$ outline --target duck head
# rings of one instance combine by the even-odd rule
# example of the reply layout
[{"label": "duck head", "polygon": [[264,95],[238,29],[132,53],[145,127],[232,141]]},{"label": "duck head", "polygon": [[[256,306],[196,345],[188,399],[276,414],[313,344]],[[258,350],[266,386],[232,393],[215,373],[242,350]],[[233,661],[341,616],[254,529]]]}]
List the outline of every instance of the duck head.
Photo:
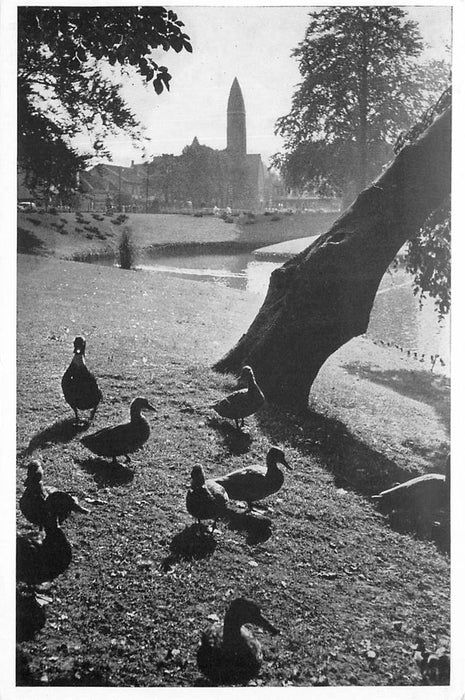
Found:
[{"label": "duck head", "polygon": [[241,371],[239,378],[239,382],[248,385],[255,383],[255,378],[254,373],[251,367],[249,366],[244,366]]},{"label": "duck head", "polygon": [[271,447],[268,452],[267,457],[267,464],[268,466],[272,465],[276,465],[278,463],[282,464],[288,468],[288,469],[292,470],[292,467],[288,463],[285,458],[284,453],[280,448],[275,447]]},{"label": "duck head", "polygon": [[24,484],[26,487],[38,484],[42,481],[43,477],[43,470],[41,464],[39,460],[33,460],[28,464],[27,471],[28,469],[26,480],[25,478]]},{"label": "duck head", "polygon": [[225,625],[239,627],[247,623],[253,624],[273,634],[278,634],[279,630],[268,620],[262,614],[260,608],[255,602],[245,598],[238,598],[233,600],[228,609],[225,616]]},{"label": "duck head", "polygon": [[84,337],[82,336],[76,336],[74,340],[74,354],[79,355],[85,355],[86,341]]},{"label": "duck head", "polygon": [[191,472],[191,484],[192,488],[201,487],[205,482],[205,477],[202,465],[195,465]]},{"label": "duck head", "polygon": [[131,416],[134,415],[140,415],[141,411],[143,410],[156,411],[155,407],[151,405],[147,399],[142,397],[137,397],[131,402],[130,409]]}]

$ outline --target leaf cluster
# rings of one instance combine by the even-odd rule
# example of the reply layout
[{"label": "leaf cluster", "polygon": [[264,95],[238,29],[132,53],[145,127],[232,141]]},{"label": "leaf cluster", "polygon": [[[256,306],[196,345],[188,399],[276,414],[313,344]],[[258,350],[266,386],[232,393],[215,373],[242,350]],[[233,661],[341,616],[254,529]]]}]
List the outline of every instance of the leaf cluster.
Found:
[{"label": "leaf cluster", "polygon": [[[70,153],[76,155],[69,140],[84,129],[95,136],[95,150],[99,150],[99,156],[110,155],[102,148],[105,135],[125,131],[134,139],[141,139],[140,124],[120,93],[121,86],[115,78],[116,74],[137,74],[159,94],[169,88],[171,77],[167,68],[154,60],[153,54],[156,49],[192,52],[189,36],[184,33],[182,22],[173,11],[160,7],[18,7],[18,85],[19,107],[19,157],[21,165],[39,174],[42,170],[39,150],[31,148],[35,140],[44,140],[54,131],[68,146]],[[43,128],[36,132],[39,117]]]},{"label": "leaf cluster", "polygon": [[[393,144],[400,130],[406,130],[446,85],[450,69],[442,62],[420,63],[418,59],[424,47],[415,22],[407,21],[403,8],[388,6],[328,7],[311,13],[304,39],[294,51],[302,78],[292,99],[291,111],[277,121],[275,131],[285,139],[284,153],[273,158],[276,166],[284,165],[284,174],[289,184],[297,182],[317,187],[322,180],[337,192],[358,176],[354,172],[359,166],[362,149],[366,149],[367,172],[359,178],[368,182],[386,162],[389,145]],[[305,155],[313,158],[305,168],[304,161]]]},{"label": "leaf cluster", "polygon": [[[406,267],[414,276],[414,293],[419,295],[420,306],[427,296],[434,298],[435,307],[441,320],[450,310],[451,296],[451,201],[449,196],[427,219],[418,234],[407,243]],[[419,120],[407,132],[400,134],[395,146],[396,153],[405,145],[416,141],[431,124],[438,115],[451,106],[452,100],[452,89],[450,85],[432,106],[426,110]]]}]

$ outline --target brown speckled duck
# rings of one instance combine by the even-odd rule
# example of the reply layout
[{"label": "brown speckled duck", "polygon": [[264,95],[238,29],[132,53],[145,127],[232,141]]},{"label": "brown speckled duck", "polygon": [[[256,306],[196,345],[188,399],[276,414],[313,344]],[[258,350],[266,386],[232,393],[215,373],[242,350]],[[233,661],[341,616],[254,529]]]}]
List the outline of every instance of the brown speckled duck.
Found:
[{"label": "brown speckled duck", "polygon": [[241,373],[239,380],[247,382],[247,388],[237,390],[211,406],[220,416],[234,420],[236,429],[240,430],[244,425],[244,418],[253,414],[259,410],[265,402],[265,398],[255,379],[253,371],[250,366],[244,366]]},{"label": "brown speckled duck", "polygon": [[212,533],[215,528],[217,519],[222,517],[226,511],[229,499],[225,489],[212,479],[206,480],[202,466],[197,465],[193,467],[191,474],[191,486],[186,495],[186,506],[187,510],[193,517],[197,519],[200,527],[202,520],[213,520]]},{"label": "brown speckled duck", "polygon": [[116,465],[118,456],[125,456],[127,462],[131,461],[128,455],[143,447],[150,435],[150,426],[148,422],[141,414],[142,410],[156,411],[146,398],[138,397],[132,401],[130,408],[130,421],[112,427],[108,427],[81,438],[81,443],[97,456],[112,457],[112,463]]},{"label": "brown speckled duck", "polygon": [[283,451],[276,447],[271,447],[268,452],[266,459],[266,467],[259,465],[255,465],[236,470],[229,473],[224,476],[215,478],[215,481],[225,489],[230,499],[241,501],[246,501],[250,510],[254,502],[259,501],[276,492],[282,487],[284,480],[284,475],[278,464],[282,464],[288,468],[291,469],[285,458]]},{"label": "brown speckled duck", "polygon": [[278,633],[277,629],[263,616],[258,605],[252,601],[245,598],[236,598],[230,605],[225,615],[224,624],[214,623],[202,633],[200,645],[197,652],[197,662],[199,670],[212,681],[219,684],[243,683],[258,675],[263,659],[261,644],[245,626],[248,622],[274,634]]},{"label": "brown speckled duck", "polygon": [[88,369],[85,362],[85,355],[86,341],[83,336],[77,336],[74,341],[74,355],[68,368],[64,374],[61,382],[63,393],[66,401],[75,412],[76,423],[79,423],[79,419],[78,410],[91,410],[90,421],[92,421],[98,406],[102,398],[102,393],[93,374]]}]

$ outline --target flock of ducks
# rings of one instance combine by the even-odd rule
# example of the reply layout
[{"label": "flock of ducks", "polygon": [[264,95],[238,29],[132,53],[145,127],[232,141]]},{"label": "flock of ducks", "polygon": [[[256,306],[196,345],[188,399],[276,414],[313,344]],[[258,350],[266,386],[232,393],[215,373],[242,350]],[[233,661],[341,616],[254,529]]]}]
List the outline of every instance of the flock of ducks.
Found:
[{"label": "flock of ducks", "polygon": [[[55,490],[48,493],[43,484],[43,470],[38,459],[29,463],[24,492],[18,504],[24,517],[39,528],[39,537],[17,537],[17,579],[31,588],[54,578],[66,570],[71,561],[71,547],[60,526],[73,513],[89,513],[71,494]],[[264,617],[256,603],[245,598],[234,599],[225,614],[223,625],[216,623],[203,632],[197,654],[198,669],[212,681],[219,684],[234,683],[249,680],[259,673],[263,657],[260,643],[245,625],[254,624],[275,635],[279,631]],[[278,465],[291,469],[282,450],[271,446],[266,457],[266,466],[254,465],[235,470],[225,475],[206,479],[202,466],[196,464],[191,471],[191,485],[186,494],[186,510],[198,523],[199,535],[204,533],[202,521],[212,520],[211,533],[215,530],[217,520],[226,516],[230,501],[244,502],[250,512],[256,503],[279,491],[284,481],[284,474]],[[131,403],[129,421],[83,436],[80,442],[95,455],[111,459],[111,464],[118,465],[117,458],[122,457],[129,463],[129,455],[140,449],[149,439],[151,427],[141,412],[156,410],[145,397],[137,397]],[[95,377],[87,367],[85,359],[86,340],[78,335],[74,341],[74,352],[72,360],[62,379],[62,388],[65,399],[74,412],[76,425],[83,424],[78,411],[90,411],[90,424],[103,397]],[[239,378],[248,385],[235,391],[211,406],[221,417],[233,420],[238,431],[242,430],[245,419],[263,407],[265,398],[256,381],[251,367],[245,365]],[[449,472],[445,475],[426,475],[382,492],[374,497],[392,509],[404,507],[413,500],[428,497],[429,508],[443,497],[449,483]]]},{"label": "flock of ducks", "polygon": [[[17,579],[31,588],[52,580],[65,571],[72,559],[71,546],[60,526],[73,513],[89,513],[75,497],[67,493],[55,490],[49,493],[43,483],[43,468],[37,459],[29,463],[24,492],[19,500],[19,507],[24,517],[39,528],[38,536],[17,536]],[[249,680],[259,673],[263,657],[260,643],[245,625],[254,624],[274,634],[279,632],[262,614],[258,605],[247,598],[235,598],[226,611],[223,624],[215,623],[202,633],[197,659],[199,670],[212,681],[223,684]],[[282,464],[289,468],[282,450],[272,446],[268,453],[265,467],[257,465],[236,470],[215,479],[206,479],[201,465],[192,468],[191,485],[186,496],[186,509],[198,523],[200,534],[204,534],[202,521],[211,520],[213,533],[218,519],[226,515],[229,500],[243,501],[250,511],[255,503],[278,491],[283,485],[284,475],[277,465]],[[99,457],[111,459],[111,465],[118,465],[118,458],[123,457],[129,463],[131,454],[143,447],[150,435],[150,425],[141,412],[156,410],[145,397],[137,397],[131,402],[129,421],[102,429],[81,438],[82,445]],[[85,337],[77,336],[74,340],[73,358],[61,381],[64,398],[74,413],[76,426],[88,427],[92,421],[103,396],[95,377],[87,367],[85,358],[86,342]],[[240,380],[246,383],[246,388],[237,390],[211,406],[221,417],[233,420],[238,431],[242,430],[245,418],[253,414],[263,406],[265,399],[255,380],[253,370],[247,366],[242,369]],[[90,411],[89,420],[84,421],[78,412]]]}]

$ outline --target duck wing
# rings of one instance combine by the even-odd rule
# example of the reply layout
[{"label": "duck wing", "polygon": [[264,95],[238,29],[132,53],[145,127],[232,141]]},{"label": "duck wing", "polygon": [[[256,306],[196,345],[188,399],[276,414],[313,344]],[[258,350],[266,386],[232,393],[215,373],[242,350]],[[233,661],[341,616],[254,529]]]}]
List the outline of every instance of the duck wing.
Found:
[{"label": "duck wing", "polygon": [[215,519],[222,515],[225,511],[228,500],[228,496],[223,487],[216,483],[209,483],[213,480],[208,480],[204,485],[188,490],[186,497],[186,507],[189,513],[194,517],[200,520],[207,519]]},{"label": "duck wing", "polygon": [[141,447],[147,440],[150,434],[150,428],[148,422],[141,417],[137,422],[126,423],[115,426],[102,429],[92,434],[84,436],[81,441],[86,447],[99,456],[114,457],[112,456],[126,455],[135,451]]},{"label": "duck wing", "polygon": [[271,484],[266,474],[266,468],[259,466],[251,466],[231,472],[225,476],[216,478],[215,481],[225,489],[229,497],[234,500],[244,500],[249,502],[260,500],[276,490]]}]

